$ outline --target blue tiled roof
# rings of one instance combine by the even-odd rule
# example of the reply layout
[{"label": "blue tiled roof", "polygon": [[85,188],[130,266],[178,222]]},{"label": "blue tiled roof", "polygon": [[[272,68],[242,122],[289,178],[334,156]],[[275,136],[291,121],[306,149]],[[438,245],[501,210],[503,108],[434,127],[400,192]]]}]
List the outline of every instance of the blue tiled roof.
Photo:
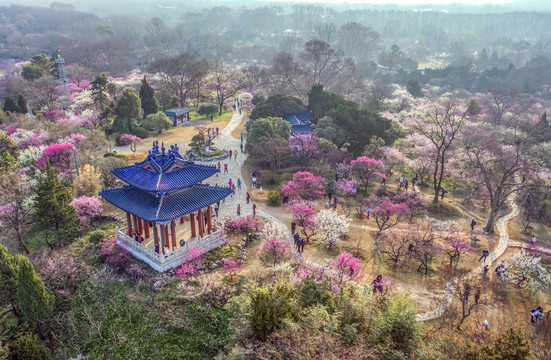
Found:
[{"label": "blue tiled roof", "polygon": [[300,125],[292,126],[291,133],[293,134],[297,134],[312,133],[314,129],[314,127],[313,126],[308,124],[309,125]]},{"label": "blue tiled roof", "polygon": [[99,194],[104,199],[115,206],[123,210],[139,217],[147,221],[162,223],[177,219],[180,217],[206,207],[224,199],[234,192],[228,187],[214,187],[203,184],[198,184],[191,187],[186,188],[166,194],[157,196],[131,186],[126,186],[119,188],[102,190]]},{"label": "blue tiled roof", "polygon": [[303,110],[302,112],[285,116],[284,119],[290,123],[292,127],[309,124],[313,121],[314,121],[314,117],[306,110]]},{"label": "blue tiled roof", "polygon": [[139,189],[151,192],[166,192],[189,187],[206,179],[219,172],[215,165],[203,165],[184,160],[178,152],[178,148],[172,147],[167,153],[158,151],[158,146],[153,149],[144,161],[129,166],[114,168],[112,173],[126,183]]},{"label": "blue tiled roof", "polygon": [[192,110],[188,108],[176,107],[165,110],[164,113],[168,116],[179,116],[186,113],[191,112]]}]

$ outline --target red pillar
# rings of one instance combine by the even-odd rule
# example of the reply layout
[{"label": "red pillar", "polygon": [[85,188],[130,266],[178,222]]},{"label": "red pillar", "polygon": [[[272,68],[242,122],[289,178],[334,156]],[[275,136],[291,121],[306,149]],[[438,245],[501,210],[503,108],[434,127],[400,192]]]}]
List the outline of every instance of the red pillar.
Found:
[{"label": "red pillar", "polygon": [[138,234],[137,233],[139,232],[138,227],[138,223],[137,225],[138,219],[136,215],[132,215],[134,224],[134,233]]},{"label": "red pillar", "polygon": [[207,211],[207,223],[208,233],[209,235],[212,231],[213,230],[212,225],[212,206],[208,206]]},{"label": "red pillar", "polygon": [[137,218],[138,222],[138,232],[139,232],[142,237],[144,233],[143,228],[143,223],[144,221],[140,218],[139,217]]},{"label": "red pillar", "polygon": [[204,234],[204,218],[202,210],[198,210],[198,215],[197,213],[198,218],[199,228],[199,234],[202,238]]},{"label": "red pillar", "polygon": [[176,223],[173,219],[170,224],[171,224],[171,233],[172,247],[174,250],[177,246],[176,241]]},{"label": "red pillar", "polygon": [[159,224],[159,229],[161,237],[160,246],[160,253],[164,254],[164,248],[166,240],[165,232],[164,230],[164,226],[163,224]]},{"label": "red pillar", "polygon": [[[158,236],[157,224],[155,223],[153,223],[154,235],[154,242],[155,244],[159,244],[159,234]],[[159,245],[159,253],[162,253],[161,246]]]},{"label": "red pillar", "polygon": [[145,238],[149,238],[150,235],[149,230],[149,222],[144,220],[143,223],[145,235]]},{"label": "red pillar", "polygon": [[192,237],[196,237],[195,220],[195,214],[193,213],[190,214],[190,219],[191,235]]},{"label": "red pillar", "polygon": [[127,212],[127,220],[128,232],[128,236],[131,237],[133,236],[132,223],[131,217],[130,213]]}]

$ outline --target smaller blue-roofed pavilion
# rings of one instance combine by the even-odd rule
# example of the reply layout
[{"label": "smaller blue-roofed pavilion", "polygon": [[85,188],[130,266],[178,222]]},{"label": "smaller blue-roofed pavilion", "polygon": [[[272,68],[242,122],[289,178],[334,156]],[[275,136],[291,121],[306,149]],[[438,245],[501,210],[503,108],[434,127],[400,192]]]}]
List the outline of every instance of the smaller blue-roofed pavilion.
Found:
[{"label": "smaller blue-roofed pavilion", "polygon": [[[133,165],[114,168],[111,172],[127,185],[121,187],[101,190],[99,194],[104,200],[127,213],[127,229],[124,234],[125,242],[129,239],[145,249],[151,248],[157,255],[168,255],[187,245],[188,240],[201,239],[214,231],[212,205],[219,203],[234,192],[228,187],[210,186],[201,182],[220,172],[215,165],[203,165],[187,160],[180,154],[177,145],[171,145],[167,152],[163,143],[160,149],[157,141],[146,159]],[[122,233],[117,236],[117,241],[121,240]],[[186,219],[190,226],[185,226]]]}]

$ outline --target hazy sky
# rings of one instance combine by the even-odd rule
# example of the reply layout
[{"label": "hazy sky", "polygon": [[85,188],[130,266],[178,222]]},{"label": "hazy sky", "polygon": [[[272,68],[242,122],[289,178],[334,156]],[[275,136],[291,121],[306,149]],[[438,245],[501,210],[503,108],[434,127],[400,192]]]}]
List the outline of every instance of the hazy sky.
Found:
[{"label": "hazy sky", "polygon": [[453,3],[476,4],[502,4],[514,2],[516,0],[269,0],[272,1],[299,2],[326,3],[346,3],[363,4],[361,3],[370,4],[391,4],[408,5],[427,4],[444,5]]}]

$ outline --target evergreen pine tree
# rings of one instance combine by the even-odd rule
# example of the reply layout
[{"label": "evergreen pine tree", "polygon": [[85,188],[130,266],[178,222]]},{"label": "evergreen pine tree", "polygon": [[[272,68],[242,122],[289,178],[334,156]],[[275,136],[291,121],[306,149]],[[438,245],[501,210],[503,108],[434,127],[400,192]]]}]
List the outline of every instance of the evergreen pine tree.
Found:
[{"label": "evergreen pine tree", "polygon": [[17,294],[18,303],[24,320],[30,323],[36,323],[44,321],[53,312],[54,296],[47,291],[43,282],[36,272],[29,259],[18,254],[16,257],[18,263]]},{"label": "evergreen pine tree", "polygon": [[44,175],[38,178],[38,184],[34,191],[36,195],[34,202],[35,211],[34,220],[45,233],[47,241],[50,232],[54,231],[60,248],[62,245],[63,241],[69,241],[75,238],[78,232],[79,221],[79,217],[74,207],[68,204],[72,201],[72,195],[69,188],[60,183],[57,175],[54,169],[48,163]]},{"label": "evergreen pine tree", "polygon": [[121,98],[118,100],[114,109],[114,112],[117,117],[134,119],[140,121],[143,117],[143,112],[141,102],[139,97],[134,88],[125,88],[122,93]]},{"label": "evergreen pine tree", "polygon": [[145,117],[148,115],[157,113],[159,110],[159,105],[157,100],[154,95],[155,90],[153,88],[148,82],[144,74],[141,87],[139,91],[139,97],[141,101],[141,105],[143,110],[143,116]]},{"label": "evergreen pine tree", "polygon": [[102,112],[104,109],[104,105],[109,99],[107,86],[109,82],[105,74],[98,74],[95,78],[91,83],[91,90],[94,101],[100,108]]},{"label": "evergreen pine tree", "polygon": [[17,287],[18,265],[14,256],[12,256],[4,245],[0,244],[0,305],[11,304],[15,312],[19,317],[19,312],[17,308]]},{"label": "evergreen pine tree", "polygon": [[15,113],[19,112],[19,108],[18,108],[17,104],[13,98],[9,97],[8,96],[5,100],[4,104],[3,111],[8,112]]},{"label": "evergreen pine tree", "polygon": [[20,95],[19,93],[17,102],[18,108],[20,113],[25,114],[28,112],[28,108],[26,99],[21,93]]}]

